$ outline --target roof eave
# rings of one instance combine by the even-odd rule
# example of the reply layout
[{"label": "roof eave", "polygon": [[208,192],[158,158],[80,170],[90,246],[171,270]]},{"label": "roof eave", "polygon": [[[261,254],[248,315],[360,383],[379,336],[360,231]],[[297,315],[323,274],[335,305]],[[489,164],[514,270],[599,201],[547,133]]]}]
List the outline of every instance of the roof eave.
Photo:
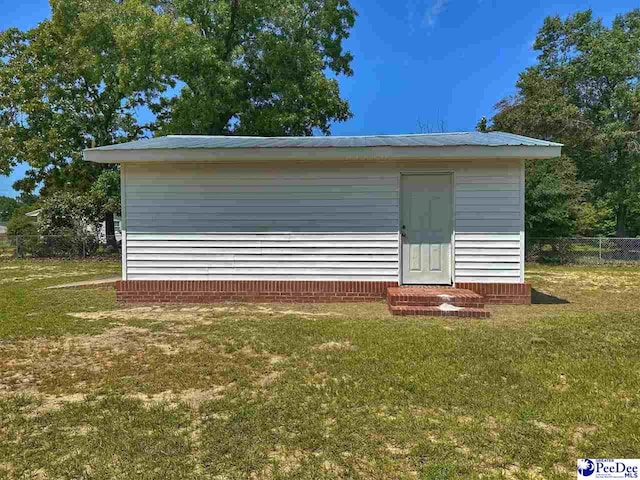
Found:
[{"label": "roof eave", "polygon": [[108,150],[88,149],[83,152],[83,158],[87,161],[99,163],[119,163],[165,161],[213,162],[218,163],[247,161],[304,160],[341,160],[360,161],[373,160],[472,159],[546,159],[560,156],[561,146],[552,145],[544,146],[523,146],[451,146],[387,147],[275,148],[234,148],[200,149],[130,149]]}]

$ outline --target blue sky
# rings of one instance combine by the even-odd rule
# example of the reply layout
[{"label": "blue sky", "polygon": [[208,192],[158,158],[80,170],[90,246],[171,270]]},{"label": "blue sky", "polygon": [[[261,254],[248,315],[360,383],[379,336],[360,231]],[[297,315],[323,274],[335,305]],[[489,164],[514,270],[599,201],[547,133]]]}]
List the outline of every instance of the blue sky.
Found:
[{"label": "blue sky", "polygon": [[[537,32],[546,16],[557,14],[563,16],[591,7],[596,15],[609,23],[617,13],[623,13],[639,5],[636,1],[623,0],[561,1],[537,0],[517,1],[505,0],[351,0],[360,14],[346,46],[355,56],[353,77],[340,80],[343,96],[350,101],[354,118],[333,128],[333,135],[348,135],[414,133],[420,130],[419,124],[438,131],[443,124],[446,131],[471,130],[482,115],[490,116],[497,101],[513,92],[518,73],[536,60],[532,45]],[[16,26],[23,29],[31,27],[51,14],[47,0],[0,0],[0,29]],[[23,174],[25,168],[18,168],[10,178],[0,176],[0,195],[16,195],[10,185]]]}]

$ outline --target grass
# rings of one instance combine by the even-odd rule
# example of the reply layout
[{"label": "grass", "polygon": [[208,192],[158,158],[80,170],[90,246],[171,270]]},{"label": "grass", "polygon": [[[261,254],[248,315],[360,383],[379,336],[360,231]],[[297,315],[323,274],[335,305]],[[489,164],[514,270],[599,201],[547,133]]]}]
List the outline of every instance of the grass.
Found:
[{"label": "grass", "polygon": [[575,461],[582,457],[635,457],[640,447],[640,269],[530,266],[529,277],[537,291],[538,305],[493,307],[491,320],[469,320],[391,317],[382,302],[363,305],[246,305],[118,307],[111,290],[45,290],[46,286],[116,273],[119,265],[111,262],[0,261],[0,478],[410,478],[433,479],[476,478],[575,478]]}]

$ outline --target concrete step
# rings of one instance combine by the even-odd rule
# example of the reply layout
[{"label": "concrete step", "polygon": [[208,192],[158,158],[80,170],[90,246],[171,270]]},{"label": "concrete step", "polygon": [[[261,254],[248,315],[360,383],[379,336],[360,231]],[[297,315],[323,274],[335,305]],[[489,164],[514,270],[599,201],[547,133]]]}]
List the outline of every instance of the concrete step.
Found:
[{"label": "concrete step", "polygon": [[452,288],[432,287],[392,287],[387,290],[387,298],[389,306],[419,306],[423,307],[438,306],[446,304],[458,307],[477,308],[482,309],[485,305],[484,297],[470,290]]},{"label": "concrete step", "polygon": [[490,312],[484,308],[466,307],[454,307],[445,305],[441,306],[427,306],[393,305],[389,305],[389,310],[393,315],[406,316],[420,316],[443,317],[478,318],[490,318]]}]

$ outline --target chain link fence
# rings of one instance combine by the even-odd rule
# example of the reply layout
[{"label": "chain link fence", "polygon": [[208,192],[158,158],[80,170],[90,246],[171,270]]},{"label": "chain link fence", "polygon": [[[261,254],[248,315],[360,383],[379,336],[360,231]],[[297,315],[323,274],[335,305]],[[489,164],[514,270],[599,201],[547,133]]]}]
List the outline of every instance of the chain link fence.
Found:
[{"label": "chain link fence", "polygon": [[[640,238],[593,238],[580,237],[576,238],[550,238],[528,239],[526,246],[526,261],[533,263],[577,264],[620,264],[631,263],[640,264]],[[75,258],[98,257],[118,257],[121,253],[121,244],[119,236],[107,238],[94,236],[35,235],[13,236],[0,235],[0,258]]]},{"label": "chain link fence", "polygon": [[640,238],[579,238],[554,238],[528,239],[526,246],[526,262],[537,263],[576,264],[613,264],[640,263]]},{"label": "chain link fence", "polygon": [[74,258],[97,257],[116,257],[120,256],[121,243],[119,238],[114,237],[100,238],[93,235],[81,236],[49,235],[22,235],[18,236],[0,236],[0,258]]}]

